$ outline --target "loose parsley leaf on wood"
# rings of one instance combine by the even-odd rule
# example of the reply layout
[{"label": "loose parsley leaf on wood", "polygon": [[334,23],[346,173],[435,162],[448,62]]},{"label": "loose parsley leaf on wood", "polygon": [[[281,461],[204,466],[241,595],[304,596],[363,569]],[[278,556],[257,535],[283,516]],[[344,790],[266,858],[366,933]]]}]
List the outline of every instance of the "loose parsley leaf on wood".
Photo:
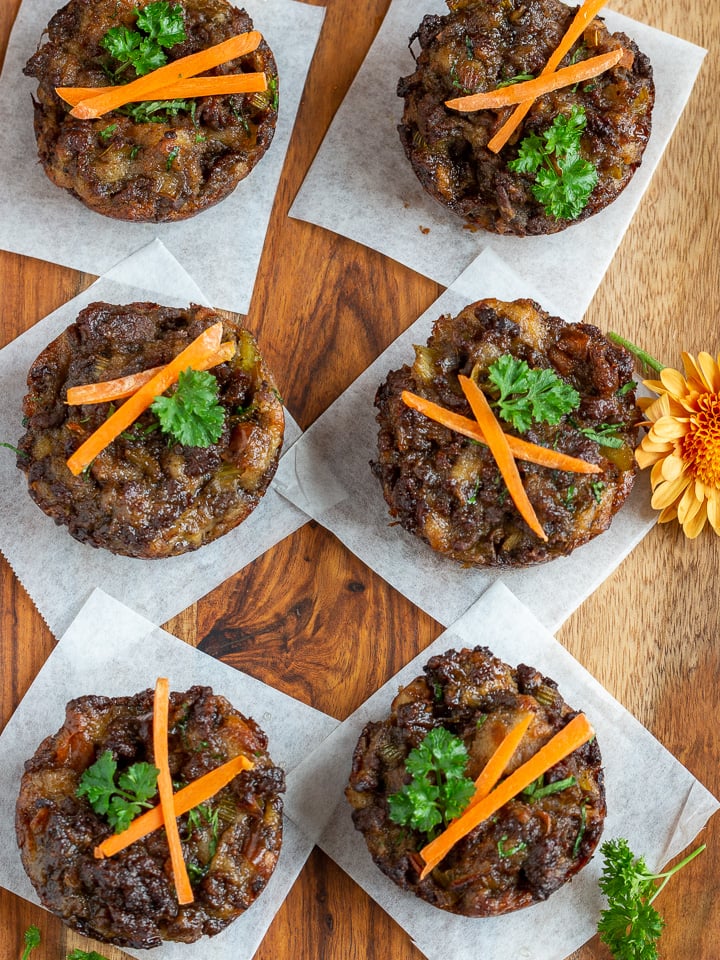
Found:
[{"label": "loose parsley leaf on wood", "polygon": [[142,808],[149,808],[153,805],[147,802],[157,791],[157,782],[158,770],[153,765],[143,762],[131,765],[115,782],[117,764],[110,750],[106,750],[82,775],[76,793],[78,797],[86,796],[95,813],[107,817],[109,823],[117,833],[122,832],[140,812]]},{"label": "loose parsley leaf on wood", "polygon": [[430,730],[418,747],[410,752],[406,760],[406,768],[413,778],[402,790],[388,797],[390,819],[397,823],[410,826],[432,836],[435,827],[441,824],[447,824],[464,810],[472,797],[475,790],[473,781],[465,776],[468,754],[462,740],[441,726]]},{"label": "loose parsley leaf on wood", "polygon": [[32,924],[24,933],[24,940],[25,946],[20,960],[27,960],[32,950],[36,947],[40,945],[41,939],[40,931],[38,927]]},{"label": "loose parsley leaf on wood", "polygon": [[580,149],[581,136],[587,121],[584,109],[578,105],[573,105],[569,115],[559,115],[541,137],[534,133],[523,139],[520,145],[517,159],[509,162],[508,168],[516,173],[535,174],[535,182],[531,188],[533,195],[544,207],[547,214],[557,219],[576,219],[587,204],[590,196],[598,181],[598,173],[593,164],[582,157]]},{"label": "loose parsley leaf on wood", "polygon": [[609,948],[615,960],[658,960],[657,943],[665,922],[651,904],[672,876],[706,848],[703,844],[668,871],[656,874],[649,872],[643,858],[635,858],[626,840],[620,838],[604,842],[601,849],[604,858],[603,873],[599,882],[600,890],[608,898],[608,908],[601,912],[598,928],[600,938]]},{"label": "loose parsley leaf on wood", "polygon": [[512,424],[520,433],[527,431],[533,422],[544,422],[552,425],[558,423],[563,415],[578,407],[580,399],[578,392],[549,368],[531,369],[525,361],[507,354],[502,356],[490,366],[488,372],[490,381],[496,386],[500,394],[495,402],[501,417]]},{"label": "loose parsley leaf on wood", "polygon": [[176,388],[170,395],[156,397],[151,406],[151,410],[157,415],[162,429],[180,443],[187,446],[206,447],[216,442],[222,433],[225,419],[225,411],[218,399],[218,386],[216,376],[206,371],[198,371],[189,369],[180,373]]},{"label": "loose parsley leaf on wood", "polygon": [[138,13],[136,24],[137,29],[131,29],[126,26],[113,27],[105,33],[99,44],[120,64],[114,73],[115,80],[130,66],[134,67],[137,76],[142,76],[163,65],[168,61],[163,48],[168,48],[186,39],[181,4],[172,5],[166,0],[159,0],[151,3]]},{"label": "loose parsley leaf on wood", "polygon": [[67,955],[67,960],[108,960],[104,956],[94,951],[88,952],[76,947],[71,953]]}]

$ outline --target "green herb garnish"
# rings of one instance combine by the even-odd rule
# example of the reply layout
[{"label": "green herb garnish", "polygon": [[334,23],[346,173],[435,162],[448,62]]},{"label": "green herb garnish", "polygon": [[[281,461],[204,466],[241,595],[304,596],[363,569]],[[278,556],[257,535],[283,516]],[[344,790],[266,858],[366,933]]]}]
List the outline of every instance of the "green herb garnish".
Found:
[{"label": "green herb garnish", "polygon": [[174,161],[178,156],[181,148],[177,145],[170,150],[166,162],[166,170],[170,171],[172,167]]},{"label": "green herb garnish", "polygon": [[67,955],[67,960],[108,960],[106,958],[95,951],[85,951],[79,948],[75,948],[71,953]]},{"label": "green herb garnish", "polygon": [[105,143],[109,142],[118,127],[118,123],[114,123],[107,126],[99,132],[99,136]]},{"label": "green herb garnish", "polygon": [[657,944],[665,921],[651,905],[672,876],[706,848],[704,843],[673,867],[665,872],[654,874],[649,871],[642,857],[635,858],[625,839],[620,838],[604,842],[601,848],[604,859],[603,872],[599,883],[600,889],[608,900],[608,908],[601,912],[598,928],[600,938],[609,948],[615,960],[654,960],[658,957]]},{"label": "green herb garnish", "polygon": [[535,79],[534,75],[524,73],[522,74],[517,74],[509,78],[503,80],[497,83],[497,89],[523,82]]},{"label": "green herb garnish", "polygon": [[577,784],[576,778],[572,776],[546,784],[544,781],[544,774],[522,791],[522,795],[533,801],[561,792]]},{"label": "green herb garnish", "polygon": [[497,844],[498,855],[502,859],[508,858],[521,851],[527,847],[527,843],[523,841],[520,841],[511,848],[509,850],[504,846],[508,839],[507,835],[503,835]]},{"label": "green herb garnish", "polygon": [[142,762],[134,764],[118,777],[116,782],[117,763],[110,750],[106,750],[82,775],[76,793],[78,797],[86,796],[95,813],[105,816],[117,834],[125,830],[142,809],[153,807],[148,801],[156,794],[158,770],[153,765]]},{"label": "green herb garnish", "polygon": [[443,727],[432,728],[418,747],[410,752],[406,760],[406,768],[413,778],[402,790],[388,797],[389,815],[393,822],[419,830],[431,837],[438,824],[446,825],[463,811],[472,797],[475,789],[473,781],[465,776],[468,759],[467,751],[462,740]]},{"label": "green herb garnish", "polygon": [[535,181],[531,188],[533,195],[544,207],[547,214],[557,219],[576,219],[587,204],[590,196],[598,181],[598,173],[593,164],[582,157],[580,150],[581,136],[587,120],[584,108],[574,104],[568,116],[559,115],[542,137],[532,133],[521,142],[517,159],[509,162],[508,167],[515,172],[535,175]]},{"label": "green herb garnish", "polygon": [[0,442],[0,447],[8,448],[9,449],[16,453],[16,455],[21,456],[26,458],[30,456],[28,454],[12,444],[5,442]]},{"label": "green herb garnish", "polygon": [[40,945],[41,939],[40,931],[38,927],[32,924],[24,933],[24,940],[25,946],[20,960],[26,960],[33,949]]},{"label": "green herb garnish", "polygon": [[591,484],[591,490],[594,498],[597,503],[601,503],[603,494],[605,489],[606,485],[603,481],[593,481]]},{"label": "green herb garnish", "polygon": [[501,393],[495,404],[502,418],[510,423],[521,433],[527,431],[534,421],[557,425],[562,416],[579,406],[580,397],[577,391],[549,368],[531,369],[526,362],[507,354],[502,356],[490,366],[488,372],[490,380]]},{"label": "green herb garnish", "polygon": [[195,100],[179,99],[172,100],[152,101],[144,101],[125,105],[119,108],[117,112],[129,117],[136,123],[152,122],[157,123],[164,123],[175,117],[182,111],[193,113],[196,106]]},{"label": "green herb garnish", "polygon": [[160,422],[161,429],[180,443],[187,446],[206,447],[216,443],[222,433],[225,419],[225,411],[218,399],[218,385],[216,377],[207,371],[197,371],[190,368],[179,374],[178,382],[173,392],[166,396],[155,397],[150,409],[155,413]]},{"label": "green herb garnish", "polygon": [[135,30],[124,26],[114,27],[107,31],[99,43],[119,64],[112,77],[117,80],[128,67],[133,66],[137,76],[142,76],[158,68],[167,62],[166,49],[186,39],[181,4],[172,5],[164,0],[146,5],[143,10],[138,12]]},{"label": "green herb garnish", "polygon": [[580,433],[588,439],[602,446],[610,448],[619,448],[623,446],[625,442],[622,438],[617,436],[617,431],[624,425],[603,423],[594,428],[578,428]]}]

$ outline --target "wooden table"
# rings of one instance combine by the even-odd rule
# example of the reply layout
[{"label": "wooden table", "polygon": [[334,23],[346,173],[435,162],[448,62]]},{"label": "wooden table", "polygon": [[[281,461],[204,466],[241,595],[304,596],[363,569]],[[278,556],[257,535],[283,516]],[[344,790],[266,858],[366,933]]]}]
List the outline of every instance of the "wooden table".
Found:
[{"label": "wooden table", "polygon": [[[306,429],[355,377],[441,293],[440,286],[346,239],[287,217],[287,212],[329,124],[382,21],[389,0],[328,0],[326,21],[311,70],[276,201],[248,321],[278,378],[288,407]],[[442,630],[372,572],[313,521],[168,624],[169,630],[189,642],[210,648],[227,662],[342,720]],[[720,794],[720,732],[712,718],[720,706],[720,617],[717,593],[720,539],[709,532],[689,543],[675,525],[654,529],[623,564],[563,626],[558,639],[712,791]],[[674,137],[587,315],[588,321],[623,333],[669,363],[679,364],[679,350],[719,352],[717,302],[720,277],[720,141],[715,99],[719,86],[720,6],[700,0],[612,0],[611,7],[711,50]],[[316,848],[259,949],[256,960],[420,960],[408,937],[331,861]],[[720,938],[720,816],[703,833],[709,850],[676,878],[658,903],[667,921],[661,955],[674,960],[710,960],[717,957]],[[0,563],[1,724],[6,723],[56,642],[4,559]],[[90,284],[95,278],[34,260],[0,252],[3,345]],[[42,930],[43,946],[33,957],[58,960],[74,947],[93,948],[46,912],[0,890],[0,960],[20,957],[24,929],[33,922]],[[0,58],[4,50],[19,0],[0,3]],[[610,955],[596,939],[574,955],[572,960],[602,960]],[[115,948],[94,945],[111,960],[127,956]],[[663,790],[663,784],[638,783],[637,790]]]}]

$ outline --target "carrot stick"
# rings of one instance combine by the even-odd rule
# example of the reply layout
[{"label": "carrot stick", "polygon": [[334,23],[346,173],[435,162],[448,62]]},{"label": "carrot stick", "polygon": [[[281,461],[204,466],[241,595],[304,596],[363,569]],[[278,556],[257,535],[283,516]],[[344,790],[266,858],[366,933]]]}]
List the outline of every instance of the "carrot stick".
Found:
[{"label": "carrot stick", "polygon": [[[82,385],[68,388],[66,399],[66,404],[71,405],[92,404],[123,399],[132,395],[143,385],[163,369],[163,366],[157,366],[134,374],[108,381]],[[194,370],[208,370],[214,366],[232,359],[236,351],[236,345],[229,341],[222,344],[216,353],[209,356],[203,361],[196,365],[191,365]]]},{"label": "carrot stick", "polygon": [[80,102],[70,111],[71,115],[79,119],[94,119],[127,103],[136,101],[138,97],[158,90],[244,55],[256,49],[263,38],[257,30],[237,35],[225,41],[167,64],[127,84],[112,87],[108,92],[92,96]]},{"label": "carrot stick", "polygon": [[[194,781],[173,795],[174,815],[178,817],[215,795],[244,770],[253,768],[254,764],[245,756],[239,755],[230,760]],[[162,807],[159,805],[135,818],[127,829],[118,834],[111,835],[94,849],[94,856],[99,859],[111,856],[163,826]]]},{"label": "carrot stick", "polygon": [[153,710],[153,742],[154,762],[159,771],[157,783],[163,820],[168,842],[177,897],[180,905],[192,903],[194,898],[183,856],[182,847],[174,809],[172,779],[169,765],[168,740],[169,685],[168,678],[158,678],[156,683]]},{"label": "carrot stick", "polygon": [[218,351],[222,334],[222,323],[218,322],[207,329],[170,362],[141,387],[92,434],[83,442],[67,461],[68,468],[76,476],[121,433],[137,419],[152,403],[155,397],[163,393],[176,382],[180,373]]},{"label": "carrot stick", "polygon": [[426,877],[450,851],[455,844],[492,815],[524,789],[594,736],[594,731],[584,714],[578,714],[561,730],[557,733],[527,761],[506,778],[482,800],[469,807],[461,816],[452,821],[444,831],[419,852],[426,865],[421,874],[421,880]]},{"label": "carrot stick", "polygon": [[493,413],[485,396],[476,383],[469,378],[460,375],[459,380],[461,387],[484,434],[486,442],[496,462],[515,505],[523,518],[533,532],[544,541],[548,539],[540,523],[524,488],[507,439]]},{"label": "carrot stick", "polygon": [[467,809],[469,809],[488,795],[496,785],[505,770],[534,716],[535,715],[529,712],[522,715],[506,735],[496,749],[475,781],[475,792]]},{"label": "carrot stick", "polygon": [[[599,466],[546,447],[528,442],[509,434],[505,434],[514,458],[550,468],[576,473],[593,474],[603,472]],[[403,391],[401,397],[405,404],[444,426],[479,443],[487,446],[484,433],[476,422],[459,414],[452,412],[433,402],[408,391]]]},{"label": "carrot stick", "polygon": [[[599,12],[605,4],[606,0],[585,0],[580,7],[568,29],[542,71],[541,75],[549,74],[555,71],[572,46]],[[508,141],[528,112],[534,101],[529,100],[518,105],[498,131],[488,143],[488,149],[495,153],[499,152]]]},{"label": "carrot stick", "polygon": [[563,87],[594,78],[613,67],[625,56],[626,52],[622,47],[603,54],[581,61],[548,74],[543,73],[537,78],[488,91],[446,101],[445,105],[450,108],[466,112],[487,109],[494,109],[524,102],[529,99],[534,99]]},{"label": "carrot stick", "polygon": [[[267,89],[266,75],[261,72],[246,73],[204,77],[190,77],[150,91],[134,98],[134,102],[153,100],[169,100],[237,93],[263,92]],[[55,92],[67,103],[74,106],[84,100],[118,90],[117,85],[105,87],[56,87]]]}]

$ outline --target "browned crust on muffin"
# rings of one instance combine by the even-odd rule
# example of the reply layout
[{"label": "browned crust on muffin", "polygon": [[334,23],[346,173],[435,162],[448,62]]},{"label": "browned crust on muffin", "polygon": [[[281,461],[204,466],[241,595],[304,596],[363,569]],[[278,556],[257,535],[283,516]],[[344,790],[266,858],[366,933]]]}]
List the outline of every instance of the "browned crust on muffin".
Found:
[{"label": "browned crust on muffin", "polygon": [[[46,39],[26,65],[25,73],[39,80],[34,109],[39,158],[48,177],[98,213],[120,220],[164,222],[189,218],[226,198],[263,157],[272,140],[277,118],[277,68],[271,51],[264,39],[255,51],[213,69],[210,74],[264,71],[270,85],[266,93],[197,97],[194,112],[182,111],[164,122],[139,122],[117,110],[91,121],[72,118],[69,106],[55,92],[56,86],[105,87],[111,57],[99,43],[110,27],[135,25],[135,0],[70,0],[49,22]],[[182,0],[187,40],[166,50],[169,62],[253,29],[251,17],[225,0]]]},{"label": "browned crust on muffin", "polygon": [[[635,404],[630,354],[604,337],[596,327],[586,324],[566,324],[527,299],[510,302],[488,299],[468,305],[455,318],[445,315],[437,319],[427,346],[416,348],[416,362],[391,372],[377,391],[378,453],[371,469],[380,481],[392,517],[438,552],[464,564],[476,566],[529,565],[565,555],[604,531],[631,491],[637,470],[633,455],[640,415]],[[526,525],[508,493],[490,449],[480,445],[410,409],[400,397],[405,389],[473,420],[473,415],[459,385],[458,374],[472,375],[491,398],[498,393],[488,378],[488,368],[505,353],[527,362],[530,368],[549,368],[580,393],[580,406],[555,425],[535,423],[523,435],[502,419],[503,431],[599,466],[600,474],[570,473],[515,460],[524,486],[548,539],[545,543]],[[606,447],[582,434],[581,429],[596,429],[613,423],[620,448]]]},{"label": "browned crust on muffin", "polygon": [[[259,503],[277,469],[284,432],[284,414],[277,388],[251,334],[238,323],[205,307],[171,308],[145,302],[117,306],[100,302],[91,304],[35,360],[28,374],[28,392],[22,404],[27,430],[19,442],[18,467],[26,473],[29,492],[39,507],[80,541],[127,556],[150,559],[182,554],[215,540],[240,524]],[[106,403],[69,406],[66,401],[68,387],[112,379],[168,363],[205,329],[221,320],[224,340],[237,344],[234,358],[211,369],[218,381],[219,401],[225,410],[225,423],[219,441],[205,448],[177,444],[159,429],[155,415],[149,409],[94,459],[85,473],[74,477],[65,461],[106,419],[116,405]]]},{"label": "browned crust on muffin", "polygon": [[528,759],[577,713],[564,702],[554,682],[525,664],[514,669],[493,656],[487,648],[475,647],[432,657],[419,677],[400,690],[386,719],[366,725],[355,749],[347,797],[353,809],[353,824],[361,831],[375,863],[394,883],[441,909],[471,917],[488,917],[509,913],[545,899],[580,871],[590,859],[601,836],[606,810],[600,751],[594,738],[545,774],[545,785],[574,777],[576,783],[555,793],[533,800],[521,793],[454,845],[443,861],[423,880],[419,880],[423,862],[418,853],[428,840],[426,834],[390,820],[388,798],[411,780],[404,760],[432,728],[442,726],[463,740],[469,755],[467,777],[476,778],[503,737],[523,713],[533,713],[532,722],[506,770],[510,773]]},{"label": "browned crust on muffin", "polygon": [[95,859],[93,848],[113,833],[105,818],[95,813],[86,798],[75,796],[83,772],[109,749],[118,764],[118,776],[135,762],[152,762],[152,689],[131,697],[83,696],[67,704],[65,722],[57,733],[45,739],[26,764],[16,808],[16,828],[23,864],[43,904],[78,932],[122,947],[145,948],[159,946],[164,939],[189,943],[219,932],[251,906],[264,889],[276,865],[282,840],[282,810],[283,772],[271,762],[264,731],[209,688],[196,686],[184,693],[171,693],[169,719],[169,752],[173,782],[187,784],[241,753],[255,764],[205,803],[195,819],[184,813],[178,820],[184,856],[193,883],[194,903],[179,907],[173,883],[165,830],[157,830],[109,858]]},{"label": "browned crust on muffin", "polygon": [[[462,0],[450,3],[451,12],[444,16],[426,16],[411,39],[421,44],[414,74],[399,80],[398,93],[406,102],[399,130],[401,142],[419,180],[430,195],[470,223],[500,234],[532,235],[554,233],[595,214],[613,201],[627,185],[640,163],[650,134],[654,92],[651,64],[634,42],[623,33],[610,34],[599,17],[592,21],[560,66],[623,47],[634,55],[630,69],[618,65],[590,82],[569,86],[538,98],[506,146],[497,155],[486,148],[509,114],[508,108],[462,113],[445,107],[445,101],[473,92],[492,90],[515,75],[539,75],[572,20],[576,10],[557,0]],[[520,141],[530,134],[542,135],[559,115],[568,115],[573,106],[582,106],[588,119],[581,143],[582,156],[596,167],[599,180],[577,220],[555,219],[531,193],[534,175],[512,172],[507,165],[517,157]]]}]

